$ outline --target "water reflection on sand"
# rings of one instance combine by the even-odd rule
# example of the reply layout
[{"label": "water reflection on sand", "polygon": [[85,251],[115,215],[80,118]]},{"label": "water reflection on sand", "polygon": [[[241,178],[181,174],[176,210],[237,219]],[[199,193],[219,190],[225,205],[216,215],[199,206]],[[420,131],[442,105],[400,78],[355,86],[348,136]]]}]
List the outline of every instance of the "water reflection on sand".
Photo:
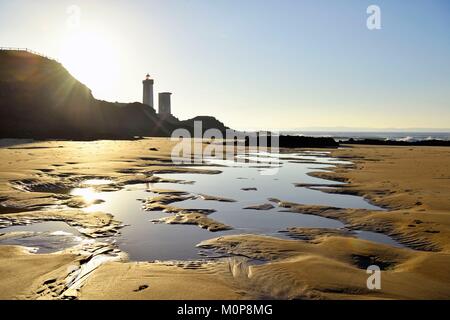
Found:
[{"label": "water reflection on sand", "polygon": [[[166,183],[138,184],[113,192],[97,192],[93,186],[111,183],[113,181],[98,179],[84,181],[83,186],[72,190],[72,194],[83,197],[88,202],[99,199],[105,201],[85,208],[86,214],[95,211],[104,211],[112,214],[126,225],[112,241],[116,241],[120,249],[128,253],[131,260],[183,260],[199,258],[199,250],[195,247],[201,241],[224,235],[248,233],[285,237],[284,233],[278,232],[289,227],[344,228],[343,224],[336,220],[316,216],[290,212],[276,206],[268,210],[246,210],[245,207],[268,203],[270,197],[290,202],[348,208],[361,208],[373,210],[382,210],[357,196],[327,193],[302,187],[296,187],[294,183],[325,185],[331,182],[307,175],[308,172],[322,170],[334,164],[346,164],[349,163],[328,157],[326,153],[281,154],[251,153],[236,156],[239,161],[208,159],[208,169],[218,169],[223,173],[213,175],[193,173],[165,174],[156,174],[162,177],[171,179],[195,181],[191,184]],[[196,195],[204,194],[233,199],[236,202],[206,201],[198,197],[174,203],[178,207],[190,209],[195,208],[217,210],[208,216],[217,221],[230,225],[234,229],[213,233],[194,225],[175,225],[154,223],[150,221],[171,215],[161,211],[146,212],[142,210],[142,199],[159,195],[150,191],[156,189],[166,189],[181,190]],[[397,246],[401,246],[386,235],[364,231],[356,234],[361,238]],[[48,232],[60,230],[67,231],[60,225],[54,225],[55,221],[20,227],[30,231],[37,232],[43,228]],[[0,231],[9,232],[19,227],[11,227]],[[31,246],[40,245],[25,242]]]}]

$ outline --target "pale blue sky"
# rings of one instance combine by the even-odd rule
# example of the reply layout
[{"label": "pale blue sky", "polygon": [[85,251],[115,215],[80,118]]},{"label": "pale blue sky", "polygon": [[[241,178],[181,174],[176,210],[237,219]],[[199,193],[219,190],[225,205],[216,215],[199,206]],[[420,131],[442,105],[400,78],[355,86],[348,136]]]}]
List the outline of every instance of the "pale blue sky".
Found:
[{"label": "pale blue sky", "polygon": [[[89,86],[97,98],[115,101],[141,101],[141,80],[148,71],[155,79],[155,91],[172,91],[173,113],[183,119],[198,115],[214,115],[230,126],[238,129],[327,127],[404,128],[450,128],[450,1],[425,0],[399,1],[332,0],[278,1],[235,0],[95,1],[22,1],[0,1],[0,46],[15,46],[32,48],[61,60],[74,75]],[[382,30],[371,31],[366,28],[367,8],[371,3],[381,7]],[[66,10],[72,4],[81,8],[80,27],[68,28]]]}]

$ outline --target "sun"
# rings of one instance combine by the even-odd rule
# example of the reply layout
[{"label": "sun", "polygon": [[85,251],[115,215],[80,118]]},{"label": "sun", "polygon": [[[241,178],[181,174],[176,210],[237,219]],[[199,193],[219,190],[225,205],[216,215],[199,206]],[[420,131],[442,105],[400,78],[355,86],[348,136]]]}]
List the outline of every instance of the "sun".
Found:
[{"label": "sun", "polygon": [[59,60],[68,71],[78,80],[90,88],[96,98],[114,101],[114,94],[117,88],[120,75],[120,65],[118,57],[119,52],[115,45],[114,41],[108,34],[93,30],[87,31],[77,30],[69,33],[64,39],[60,47]]}]

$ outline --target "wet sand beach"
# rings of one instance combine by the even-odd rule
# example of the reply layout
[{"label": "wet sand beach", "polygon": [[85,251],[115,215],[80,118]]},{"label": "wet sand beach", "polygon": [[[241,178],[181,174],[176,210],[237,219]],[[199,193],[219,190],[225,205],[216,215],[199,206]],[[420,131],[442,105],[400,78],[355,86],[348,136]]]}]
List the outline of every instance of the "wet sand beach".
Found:
[{"label": "wet sand beach", "polygon": [[[208,209],[203,203],[217,203],[217,207],[241,205],[242,200],[229,194],[199,193],[188,177],[198,175],[214,184],[228,169],[217,164],[178,166],[171,164],[170,153],[175,142],[162,138],[150,138],[133,141],[100,141],[86,142],[52,141],[42,142],[4,141],[0,151],[0,226],[7,228],[24,224],[24,229],[4,232],[0,228],[0,299],[254,299],[263,298],[288,299],[450,299],[450,183],[450,149],[435,147],[405,147],[357,146],[326,150],[312,150],[317,162],[324,159],[319,171],[314,163],[307,174],[312,180],[294,181],[293,189],[312,190],[328,195],[348,195],[365,198],[369,203],[365,206],[341,207],[333,205],[313,204],[305,198],[279,193],[262,202],[253,202],[241,207],[250,215],[262,215],[261,219],[275,213],[286,219],[297,216],[324,219],[320,226],[286,225],[280,234],[247,232],[225,217]],[[135,205],[143,208],[141,214],[161,224],[176,224],[172,230],[201,232],[196,249],[208,252],[204,258],[157,261],[137,261],[112,240],[129,228],[119,215],[106,211],[86,211],[86,208],[103,208],[99,194],[113,194],[147,184],[155,184],[162,187],[147,190],[148,197]],[[81,240],[74,246],[70,243],[47,253],[17,244],[29,235],[25,225],[59,221],[74,229]],[[373,264],[379,265],[382,271],[382,290],[368,290],[366,268]],[[264,191],[251,180],[237,179],[241,184],[238,190],[245,198]],[[85,190],[87,181],[94,192],[91,198],[72,190]],[[378,234],[387,236],[393,243],[369,240]],[[303,165],[309,166],[305,150],[288,150],[303,154]],[[299,162],[283,153],[286,163]],[[196,205],[196,209],[185,207],[183,203]],[[339,160],[328,164],[330,156]],[[44,232],[33,237],[48,237]],[[161,211],[171,216],[157,216]],[[361,237],[365,231],[371,236]]]}]

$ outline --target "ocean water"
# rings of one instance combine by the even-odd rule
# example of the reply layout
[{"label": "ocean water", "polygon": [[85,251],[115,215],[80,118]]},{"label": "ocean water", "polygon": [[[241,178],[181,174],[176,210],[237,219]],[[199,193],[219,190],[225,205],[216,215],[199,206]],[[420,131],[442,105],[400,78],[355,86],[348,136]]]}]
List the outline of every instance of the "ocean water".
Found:
[{"label": "ocean water", "polygon": [[365,138],[386,140],[405,141],[415,141],[430,140],[434,139],[439,140],[450,140],[450,132],[405,132],[376,132],[338,131],[281,131],[282,134],[297,135],[320,137],[332,137],[336,139],[348,139],[352,138],[357,139],[365,139]]}]

